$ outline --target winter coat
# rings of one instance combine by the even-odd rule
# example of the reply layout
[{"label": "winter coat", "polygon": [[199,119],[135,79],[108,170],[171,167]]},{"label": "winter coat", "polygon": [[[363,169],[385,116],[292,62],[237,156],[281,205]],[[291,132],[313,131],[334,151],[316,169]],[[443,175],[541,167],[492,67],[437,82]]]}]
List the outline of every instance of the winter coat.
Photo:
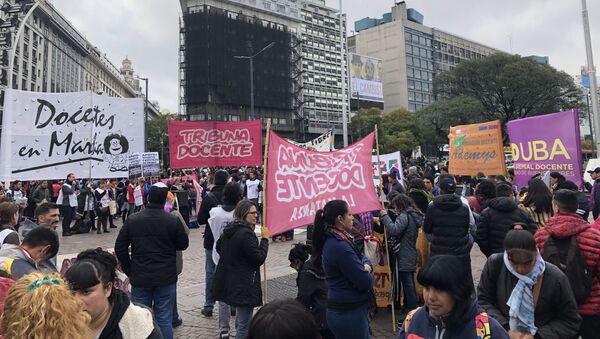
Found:
[{"label": "winter coat", "polygon": [[424,218],[422,214],[410,208],[397,216],[394,223],[388,215],[386,215],[381,219],[385,226],[390,237],[396,237],[400,242],[400,250],[396,256],[398,271],[403,272],[415,272],[416,270],[417,255],[416,242],[418,234],[418,230]]},{"label": "winter coat", "polygon": [[217,185],[212,188],[210,193],[205,196],[202,200],[198,214],[197,220],[199,225],[206,225],[203,237],[204,239],[203,244],[204,248],[208,250],[212,250],[214,245],[215,240],[211,230],[208,224],[208,220],[210,217],[210,210],[215,207],[222,204],[222,197],[224,186]]},{"label": "winter coat", "polygon": [[431,246],[431,255],[445,254],[469,258],[471,245],[468,234],[470,223],[470,210],[468,206],[463,203],[459,196],[452,194],[444,194],[435,198],[428,208],[425,217],[423,229],[425,233],[433,235]]},{"label": "winter coat", "polygon": [[408,196],[412,198],[419,210],[424,214],[426,213],[428,206],[430,202],[433,198],[433,196],[429,194],[422,190],[410,189],[412,190],[409,190]]},{"label": "winter coat", "polygon": [[[177,251],[176,254],[176,265],[177,275],[181,275],[183,268],[183,251]],[[179,218],[184,227],[186,235],[190,236],[189,235],[190,230],[185,220],[181,214],[178,210],[172,210],[174,211],[169,212]]]},{"label": "winter coat", "polygon": [[322,329],[327,328],[326,318],[327,298],[327,287],[325,281],[325,274],[322,268],[320,269],[315,266],[310,259],[301,266],[297,279],[298,294],[296,299],[310,311],[314,318],[318,326]]},{"label": "winter coat", "polygon": [[268,249],[268,239],[262,238],[259,243],[251,225],[240,221],[234,221],[226,226],[216,245],[216,249],[220,256],[213,282],[213,289],[215,300],[222,301],[231,306],[239,306],[254,307],[262,305],[262,297],[260,267],[266,260]]},{"label": "winter coat", "polygon": [[515,200],[509,197],[498,197],[491,200],[487,208],[483,210],[477,223],[476,240],[482,252],[488,257],[492,254],[504,252],[504,238],[513,225],[517,224],[521,224],[533,234],[536,231],[537,227],[530,214],[519,208]]},{"label": "winter coat", "polygon": [[[164,211],[163,206],[158,204],[149,203],[145,209],[128,217],[118,235],[115,245],[115,253],[125,274],[130,278],[131,285],[136,287],[147,288],[161,287],[176,283],[177,279],[176,252],[186,250],[189,244],[189,239],[184,226],[179,218]],[[131,256],[128,252],[131,244]]]},{"label": "winter coat", "polygon": [[51,193],[49,188],[44,189],[41,187],[37,187],[33,192],[31,196],[31,200],[35,205],[36,206],[45,200],[45,202],[51,202]]},{"label": "winter coat", "polygon": [[[570,289],[568,278],[555,266],[550,263],[546,262],[539,294],[534,313],[536,327],[538,327],[536,338],[549,339],[567,339],[575,337],[579,330],[581,318],[577,312],[577,307],[573,294]],[[509,326],[509,309],[507,302],[518,280],[505,266],[502,252],[489,257],[483,269],[477,289],[479,304],[507,330]]]},{"label": "winter coat", "polygon": [[0,226],[0,248],[2,248],[4,244],[10,244],[19,245],[20,243],[19,233],[17,232],[13,226],[6,224]]},{"label": "winter coat", "polygon": [[[474,299],[471,306],[460,319],[460,327],[448,329],[443,318],[437,318],[430,315],[427,306],[419,307],[412,315],[406,316],[409,320],[407,328],[402,328],[397,338],[400,339],[426,338],[437,339],[475,339],[483,337],[478,337],[478,327],[476,323],[476,318],[483,310],[478,305]],[[492,317],[488,316],[491,333],[487,333],[486,339],[509,339],[508,335],[505,329]]]},{"label": "winter coat", "polygon": [[328,231],[325,236],[326,237],[322,252],[322,263],[326,278],[326,283],[328,290],[328,307],[333,308],[348,307],[348,305],[354,305],[357,307],[366,304],[368,300],[368,291],[374,286],[374,278],[372,274],[365,270],[364,265],[366,263],[371,264],[367,258],[361,258],[355,250],[350,239],[343,239],[339,234]]},{"label": "winter coat", "polygon": [[15,281],[11,279],[3,277],[0,277],[0,316],[2,315],[4,307],[4,303],[7,296],[10,288],[15,284]]},{"label": "winter coat", "polygon": [[578,202],[578,209],[576,213],[576,214],[580,215],[583,219],[587,221],[590,213],[590,208],[588,199],[585,193],[580,191],[577,192]]},{"label": "winter coat", "polygon": [[113,287],[110,300],[112,308],[108,321],[98,339],[163,339],[160,329],[153,319],[152,311],[142,306],[138,306],[133,304],[125,293],[118,289]]},{"label": "winter coat", "polygon": [[596,276],[593,280],[592,287],[590,294],[586,302],[579,306],[579,313],[583,315],[592,315],[596,316],[600,315],[600,282],[598,274],[600,271],[600,231],[593,228],[577,214],[564,214],[559,212],[547,221],[545,227],[538,230],[535,235],[536,243],[541,253],[543,253],[544,244],[549,237],[552,236],[560,239],[575,236],[580,250],[584,257],[588,268],[596,272]]},{"label": "winter coat", "polygon": [[11,244],[4,244],[0,250],[0,268],[10,274],[13,279],[17,280],[26,275],[39,270],[38,266],[35,260],[32,259],[20,246]]}]

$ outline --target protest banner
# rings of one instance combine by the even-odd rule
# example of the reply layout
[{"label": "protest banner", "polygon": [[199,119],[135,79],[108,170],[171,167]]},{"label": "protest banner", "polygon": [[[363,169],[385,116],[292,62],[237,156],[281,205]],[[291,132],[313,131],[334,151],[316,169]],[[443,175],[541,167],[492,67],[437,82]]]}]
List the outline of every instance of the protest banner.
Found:
[{"label": "protest banner", "polygon": [[195,207],[196,211],[196,215],[199,215],[199,212],[202,200],[203,191],[203,187],[198,183],[196,179],[194,179],[193,182],[194,187],[196,191],[196,201]]},{"label": "protest banner", "polygon": [[313,223],[316,211],[324,206],[330,200],[339,199],[347,201],[351,208],[353,214],[377,210],[381,208],[372,179],[371,164],[371,155],[374,139],[374,133],[370,134],[356,143],[346,148],[332,152],[315,152],[295,146],[271,131],[269,135],[267,172],[266,201],[268,205],[268,213],[266,217],[266,224],[271,234],[279,234],[299,226],[307,225]]},{"label": "protest banner", "polygon": [[2,124],[2,138],[0,146],[0,175],[3,180],[21,180],[64,179],[69,172],[81,178],[113,178],[126,177],[128,173],[128,153],[143,151],[144,146],[143,111],[143,100],[138,98],[116,98],[97,95],[91,92],[51,93],[31,92],[8,89],[5,94]]},{"label": "protest banner", "polygon": [[262,125],[260,120],[239,122],[205,122],[169,121],[169,135],[171,168],[183,168],[227,166],[260,166],[262,162],[262,135],[261,131]]},{"label": "protest banner", "polygon": [[392,278],[391,271],[388,265],[375,265],[373,268],[373,274],[375,279],[375,283],[373,287],[375,295],[376,300],[376,304],[378,308],[384,308],[392,304],[393,300],[392,295]]},{"label": "protest banner", "polygon": [[135,152],[137,153],[130,153],[128,157],[129,178],[131,179],[141,177],[142,175],[142,162],[141,153]]},{"label": "protest banner", "polygon": [[510,121],[506,124],[510,140],[515,174],[515,184],[520,187],[527,186],[527,182],[533,175],[547,171],[560,173],[568,179],[581,187],[582,183],[582,160],[579,121],[577,110],[566,111]]},{"label": "protest banner", "polygon": [[159,176],[160,172],[160,162],[158,152],[145,152],[141,154],[142,158],[142,176],[147,177],[155,176]]},{"label": "protest banner", "polygon": [[334,132],[333,128],[316,138],[312,140],[305,143],[301,143],[288,139],[285,140],[296,145],[303,148],[314,151],[323,152],[329,152],[335,150],[334,145]]},{"label": "protest banner", "polygon": [[[397,152],[380,155],[380,168],[382,174],[388,174],[392,172],[396,173],[398,178],[400,178],[400,182],[402,182],[403,176],[403,170],[401,160],[401,155],[399,151]],[[379,185],[379,171],[377,165],[378,161],[376,155],[372,155],[372,163],[373,177],[374,185]],[[385,185],[386,183],[382,183]]]},{"label": "protest banner", "polygon": [[505,175],[506,171],[505,160],[502,141],[503,143],[500,121],[492,121],[483,123],[450,127],[449,142],[450,147],[449,156],[449,172],[454,175],[461,175],[474,176],[481,172],[487,175]]}]

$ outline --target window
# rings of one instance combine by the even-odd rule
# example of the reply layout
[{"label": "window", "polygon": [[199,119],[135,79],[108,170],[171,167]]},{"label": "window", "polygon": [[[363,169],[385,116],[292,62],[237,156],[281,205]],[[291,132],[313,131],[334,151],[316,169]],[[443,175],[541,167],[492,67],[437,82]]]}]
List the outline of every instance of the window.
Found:
[{"label": "window", "polygon": [[407,71],[407,74],[409,78],[415,77],[414,76],[414,72],[413,68],[411,68],[409,67]]},{"label": "window", "polygon": [[414,112],[416,111],[416,105],[414,103],[410,103],[409,106],[409,111]]},{"label": "window", "polygon": [[409,65],[413,65],[413,58],[409,56],[407,56],[406,60],[406,64]]},{"label": "window", "polygon": [[[413,87],[414,89],[418,90],[422,90],[422,83],[418,81],[416,81]],[[410,86],[409,87],[410,89]]]},{"label": "window", "polygon": [[428,54],[427,55],[427,50],[425,49],[420,49],[420,56],[426,58]]},{"label": "window", "polygon": [[415,92],[411,91],[409,91],[408,94],[408,100],[410,101],[414,101],[415,99]]},{"label": "window", "polygon": [[413,80],[408,80],[408,88],[411,89],[415,89],[415,81]]},{"label": "window", "polygon": [[420,45],[426,45],[426,39],[423,37],[419,37],[419,41]]},{"label": "window", "polygon": [[414,77],[417,79],[421,79],[421,71],[419,70],[415,70],[414,73]]},{"label": "window", "polygon": [[422,94],[420,93],[416,93],[415,97],[415,101],[420,102],[422,102],[423,98],[422,99]]}]

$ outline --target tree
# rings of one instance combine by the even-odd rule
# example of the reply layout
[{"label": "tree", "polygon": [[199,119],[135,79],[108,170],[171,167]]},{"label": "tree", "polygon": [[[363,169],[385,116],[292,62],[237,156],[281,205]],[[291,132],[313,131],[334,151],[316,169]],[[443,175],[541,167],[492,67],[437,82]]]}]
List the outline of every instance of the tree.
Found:
[{"label": "tree", "polygon": [[351,137],[352,142],[356,141],[367,135],[373,131],[376,124],[381,126],[382,118],[382,113],[380,109],[374,107],[366,110],[361,108],[352,118],[349,125],[349,133]]},{"label": "tree", "polygon": [[443,145],[448,144],[448,136],[450,127],[460,125],[471,124],[481,122],[485,119],[482,115],[484,109],[480,102],[475,99],[462,95],[449,99],[445,99],[438,101],[432,103],[416,113],[416,122],[419,132],[419,140],[422,145],[429,149],[433,148],[437,150]]},{"label": "tree", "polygon": [[501,53],[496,53],[485,58],[462,62],[453,70],[439,74],[434,81],[434,94],[437,99],[452,98],[462,95],[472,98],[480,102],[483,108],[482,113],[486,120],[500,120],[504,124],[510,120],[560,111],[579,107],[578,97],[580,93],[569,75],[550,66],[539,64],[529,59],[518,56]]},{"label": "tree", "polygon": [[158,152],[163,167],[167,168],[170,164],[169,144],[168,127],[168,120],[178,120],[180,119],[178,115],[168,113],[166,114],[162,114],[148,121],[147,152]]},{"label": "tree", "polygon": [[417,125],[414,114],[403,108],[383,114],[381,126],[378,131],[379,135],[380,151],[383,153],[389,153],[399,151],[405,156],[410,156],[414,148],[418,146],[418,132]]}]

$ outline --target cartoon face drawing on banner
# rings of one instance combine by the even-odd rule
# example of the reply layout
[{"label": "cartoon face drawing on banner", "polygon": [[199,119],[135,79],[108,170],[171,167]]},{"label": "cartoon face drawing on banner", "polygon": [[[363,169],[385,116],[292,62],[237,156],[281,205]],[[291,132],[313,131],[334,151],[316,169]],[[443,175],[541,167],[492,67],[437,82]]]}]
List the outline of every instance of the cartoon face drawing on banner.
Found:
[{"label": "cartoon face drawing on banner", "polygon": [[104,139],[104,144],[105,156],[106,160],[110,166],[109,170],[112,172],[124,171],[128,171],[128,159],[126,154],[129,149],[129,143],[125,136],[118,134],[110,134]]}]

